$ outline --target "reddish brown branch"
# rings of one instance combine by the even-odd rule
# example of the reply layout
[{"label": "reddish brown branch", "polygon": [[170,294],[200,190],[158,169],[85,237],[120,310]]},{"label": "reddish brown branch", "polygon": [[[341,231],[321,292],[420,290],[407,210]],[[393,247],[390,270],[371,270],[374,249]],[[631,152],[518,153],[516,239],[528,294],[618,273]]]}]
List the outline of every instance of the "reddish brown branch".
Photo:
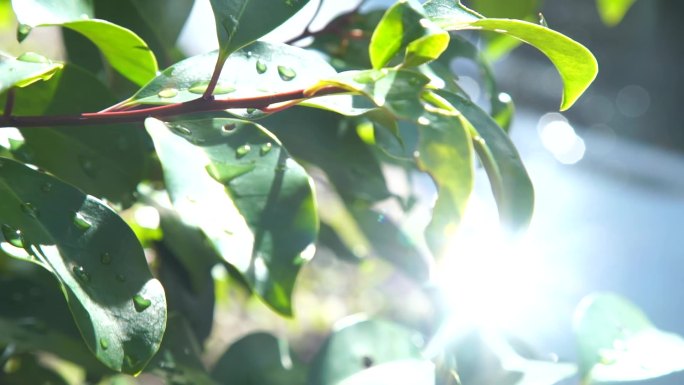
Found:
[{"label": "reddish brown branch", "polygon": [[148,117],[154,117],[161,118],[192,113],[218,111],[229,109],[244,108],[268,109],[270,105],[278,103],[301,100],[316,96],[344,93],[349,91],[338,87],[327,87],[319,89],[314,95],[307,95],[303,89],[276,94],[252,97],[221,100],[199,98],[191,101],[161,106],[150,107],[128,111],[108,111],[89,113],[83,113],[79,115],[27,116],[0,116],[0,126],[25,127],[34,127],[80,125],[108,124],[141,122]]}]

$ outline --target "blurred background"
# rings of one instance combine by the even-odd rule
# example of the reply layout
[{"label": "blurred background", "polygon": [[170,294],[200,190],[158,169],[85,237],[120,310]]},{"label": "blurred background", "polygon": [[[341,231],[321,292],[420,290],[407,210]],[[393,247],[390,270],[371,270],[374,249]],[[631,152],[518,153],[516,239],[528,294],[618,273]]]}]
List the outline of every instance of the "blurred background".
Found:
[{"label": "blurred background", "polygon": [[[504,330],[527,342],[544,356],[573,361],[576,356],[572,324],[573,310],[582,297],[594,291],[612,291],[623,295],[642,308],[658,328],[684,335],[684,261],[682,247],[684,212],[684,125],[679,117],[680,67],[684,59],[684,23],[684,2],[660,0],[637,0],[619,24],[608,27],[598,15],[595,0],[546,0],[541,9],[548,26],[586,45],[598,59],[600,70],[597,80],[571,110],[558,114],[562,83],[551,63],[533,48],[522,46],[501,57],[494,66],[501,90],[510,94],[518,107],[511,130],[536,189],[536,210],[530,230],[519,240],[509,243],[493,243],[486,237],[496,225],[496,209],[483,171],[478,177],[476,193],[456,245],[462,257],[452,266],[439,266],[445,276],[459,275],[445,290],[468,295],[455,298],[455,306],[471,316],[458,322],[490,325]],[[323,319],[307,316],[299,330],[318,324],[327,324],[347,314],[371,309],[391,315],[393,306],[384,303],[402,302],[422,306],[419,298],[414,303],[410,294],[403,298],[387,298],[386,288],[400,288],[404,281],[370,282],[371,275],[321,254],[311,268],[329,272],[330,280],[314,282],[305,270],[297,300],[299,309],[317,308]],[[190,18],[177,42],[186,56],[202,53],[217,48],[209,0],[197,0]],[[231,336],[215,339],[209,344],[222,345],[242,331],[264,327],[289,329],[293,326],[262,309],[253,313],[255,305],[240,315],[251,319],[249,326],[240,326]],[[462,87],[476,100],[485,100],[476,68],[460,62],[452,63]],[[315,11],[312,3],[293,21],[265,38],[282,41],[296,35]],[[326,1],[312,29],[320,28],[335,15],[357,6],[354,2]],[[20,50],[16,44],[10,19],[5,19],[0,44],[8,53]],[[56,31],[45,29],[34,32],[21,49],[25,50]],[[684,384],[683,374],[642,382],[646,384]],[[63,55],[58,44],[41,47],[39,51],[56,59]],[[391,1],[367,1],[363,10],[388,5]],[[340,271],[348,273],[346,282],[334,282]],[[484,44],[482,36],[466,34],[473,42]],[[348,301],[339,298],[340,291],[345,293]],[[222,310],[234,313],[235,305]]]}]

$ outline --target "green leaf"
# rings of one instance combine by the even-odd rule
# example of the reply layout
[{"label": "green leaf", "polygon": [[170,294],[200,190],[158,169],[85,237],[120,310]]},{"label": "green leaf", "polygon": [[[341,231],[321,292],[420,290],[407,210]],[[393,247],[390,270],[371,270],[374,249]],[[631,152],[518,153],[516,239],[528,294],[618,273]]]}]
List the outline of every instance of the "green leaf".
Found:
[{"label": "green leaf", "polygon": [[300,10],[303,6],[307,4],[309,0],[210,0],[214,14],[221,56],[226,57],[235,51],[258,39],[283,23]]},{"label": "green leaf", "polygon": [[[33,355],[23,354],[25,355],[11,356],[9,363],[12,365],[5,365],[5,370],[0,373],[0,383],[7,385],[41,384],[56,385],[68,385],[64,378],[51,368],[45,366]],[[12,369],[13,365],[17,369]]]},{"label": "green leaf", "polygon": [[42,56],[31,52],[27,52],[17,58],[14,58],[0,54],[0,94],[13,87],[25,87],[38,81],[43,80],[48,80],[64,66],[60,63],[54,63]]},{"label": "green leaf", "polygon": [[434,384],[434,365],[422,357],[419,344],[422,339],[419,333],[390,322],[375,320],[362,320],[350,317],[339,322],[339,326],[331,334],[312,362],[307,384],[314,385],[383,385],[387,384],[420,385]]},{"label": "green leaf", "polygon": [[503,225],[513,231],[524,230],[528,225],[532,216],[534,205],[534,190],[526,170],[514,145],[508,136],[489,115],[468,99],[445,91],[438,91],[437,94],[444,98],[467,119],[474,129],[472,136],[474,147],[488,175],[493,193],[498,205],[500,219]]},{"label": "green leaf", "polygon": [[[131,195],[146,173],[147,140],[138,123],[127,125],[112,125],[28,128],[20,129],[25,140],[24,145],[14,151],[16,157],[24,161],[38,166],[94,196],[103,197],[126,206],[131,203]],[[113,103],[113,99],[106,87],[90,74],[74,66],[66,65],[62,71],[46,82],[37,83],[29,87],[16,90],[14,114],[19,115],[53,115],[76,114],[86,111],[97,111]]]},{"label": "green leaf", "polygon": [[462,218],[469,198],[473,188],[474,170],[471,137],[466,128],[467,123],[463,121],[461,116],[454,113],[437,111],[433,112],[426,111],[422,117],[418,119],[419,131],[418,153],[415,158],[420,169],[430,174],[438,189],[438,197],[433,209],[432,219],[426,230],[426,237],[428,245],[435,256],[440,256],[443,252],[445,242],[453,234]]},{"label": "green leaf", "polygon": [[212,372],[212,377],[222,384],[248,384],[271,385],[304,385],[306,378],[306,367],[296,359],[288,346],[287,341],[266,333],[255,333],[248,335],[233,343],[230,347],[218,361]]},{"label": "green leaf", "polygon": [[678,371],[684,370],[684,363],[681,358],[684,354],[684,338],[676,334],[664,332],[656,328],[648,319],[642,311],[629,301],[617,295],[608,293],[597,293],[583,299],[576,310],[574,322],[574,329],[578,340],[580,373],[587,382],[615,382],[644,380],[659,377]]},{"label": "green leaf", "polygon": [[[425,9],[437,25],[447,30],[465,30],[469,29],[491,31],[511,36],[535,47],[547,56],[555,66],[561,76],[564,86],[560,110],[568,110],[594,80],[598,72],[598,64],[592,53],[584,46],[562,34],[543,26],[519,20],[501,19],[483,19],[467,20],[458,16],[451,18],[429,12],[432,7],[428,4],[444,2],[433,0],[425,4]],[[455,13],[463,6],[459,4],[451,4]]]},{"label": "green leaf", "polygon": [[[256,42],[232,54],[223,69],[214,92],[215,99],[241,98],[286,92],[310,87],[323,77],[335,76],[336,72],[327,62],[318,55],[300,48],[276,43]],[[127,105],[144,104],[164,105],[189,101],[201,97],[212,75],[218,52],[212,52],[186,59],[170,67],[139,91],[128,101]],[[230,111],[236,114],[253,117],[243,109]]]},{"label": "green leaf", "polygon": [[636,0],[596,0],[596,3],[599,14],[604,23],[609,26],[614,26],[620,23],[624,17]]},{"label": "green leaf", "polygon": [[448,45],[449,41],[449,34],[432,23],[426,16],[420,3],[414,0],[398,2],[388,9],[375,30],[371,38],[369,49],[370,58],[374,69],[379,69],[387,65],[390,61],[401,49],[405,48],[406,52],[404,60],[404,66],[416,66],[438,58]]},{"label": "green leaf", "polygon": [[5,241],[28,251],[34,261],[50,271],[59,282],[66,297],[73,316],[88,347],[102,363],[112,369],[133,374],[140,372],[158,349],[165,328],[166,314],[166,302],[162,286],[149,272],[143,251],[133,233],[123,220],[101,202],[54,178],[16,162],[5,159],[0,162],[0,213]]},{"label": "green leaf", "polygon": [[487,17],[492,18],[526,19],[531,16],[536,16],[541,4],[540,5],[540,0],[510,0],[503,2],[496,0],[471,0],[468,2],[471,7],[479,13]]},{"label": "green leaf", "polygon": [[459,22],[471,22],[483,18],[483,16],[468,8],[462,5],[460,0],[428,0],[423,5],[425,12],[431,20],[439,25],[444,25]]},{"label": "green leaf", "polygon": [[114,69],[137,85],[143,85],[156,76],[157,68],[156,58],[145,42],[133,32],[110,22],[104,20],[90,19],[93,15],[92,2],[84,0],[75,1],[59,0],[13,0],[12,4],[18,20],[25,28],[32,28],[46,26],[62,26],[73,30],[83,35],[89,39],[98,47]]},{"label": "green leaf", "polygon": [[254,291],[278,312],[289,315],[292,311],[291,296],[296,276],[301,266],[310,256],[306,250],[316,238],[318,221],[311,180],[302,167],[293,160],[273,135],[257,124],[239,120],[223,118],[200,118],[167,123],[148,117],[146,126],[153,139],[164,169],[166,183],[176,210],[187,223],[201,228],[226,261],[242,273]]}]

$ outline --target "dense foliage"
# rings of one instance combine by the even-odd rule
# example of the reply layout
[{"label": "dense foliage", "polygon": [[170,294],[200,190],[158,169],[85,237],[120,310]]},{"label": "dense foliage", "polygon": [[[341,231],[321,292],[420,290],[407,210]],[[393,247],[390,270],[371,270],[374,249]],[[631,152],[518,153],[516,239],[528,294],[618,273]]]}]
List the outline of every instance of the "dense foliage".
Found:
[{"label": "dense foliage", "polygon": [[[12,0],[19,42],[43,26],[61,26],[67,62],[60,62],[32,52],[0,56],[0,223],[2,230],[0,254],[0,382],[4,384],[67,384],[59,365],[75,363],[89,383],[128,383],[133,378],[116,374],[152,373],[172,384],[454,384],[463,368],[457,342],[439,341],[440,315],[425,321],[425,331],[383,320],[351,319],[338,327],[311,360],[302,360],[290,353],[285,341],[265,333],[249,334],[232,345],[209,372],[199,357],[214,315],[216,266],[223,266],[232,279],[282,316],[293,316],[292,296],[299,271],[319,248],[331,249],[340,258],[356,261],[373,256],[383,258],[428,292],[433,258],[451,258],[443,253],[466,208],[478,162],[486,170],[504,229],[514,233],[525,229],[531,218],[534,201],[532,183],[507,132],[514,109],[509,96],[499,91],[485,55],[470,42],[468,30],[492,32],[539,48],[557,69],[564,85],[560,109],[569,109],[597,76],[597,62],[586,48],[543,24],[523,20],[485,17],[454,0],[402,0],[385,10],[364,12],[354,8],[315,32],[308,28],[289,44],[257,41],[303,8],[308,0],[211,0],[220,49],[185,59],[174,45],[194,1],[190,0]],[[609,294],[586,299],[576,323],[582,353],[579,365],[525,360],[504,341],[487,335],[484,341],[500,359],[507,383],[551,384],[579,372],[586,381],[658,376],[678,369],[672,362],[633,370],[632,350],[615,344],[679,344],[679,338],[659,332],[630,304]],[[406,213],[425,200],[413,187],[399,192],[389,187],[386,169],[398,170],[408,178],[429,174],[437,193],[430,221],[419,239],[376,208],[379,202],[393,201]],[[478,65],[489,97],[486,105],[476,104],[460,86],[450,64],[458,57]],[[490,1],[475,1],[473,6],[485,11],[498,8]],[[539,3],[530,1],[530,8],[516,17],[527,18]]]}]

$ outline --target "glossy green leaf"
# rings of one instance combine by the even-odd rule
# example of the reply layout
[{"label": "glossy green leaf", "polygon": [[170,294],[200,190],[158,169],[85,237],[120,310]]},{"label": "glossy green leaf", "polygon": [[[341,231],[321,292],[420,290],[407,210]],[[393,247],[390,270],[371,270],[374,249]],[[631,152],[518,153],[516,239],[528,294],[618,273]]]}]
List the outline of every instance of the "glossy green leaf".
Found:
[{"label": "glossy green leaf", "polygon": [[468,132],[462,117],[454,113],[444,112],[427,112],[418,120],[419,128],[419,139],[416,160],[420,169],[430,174],[438,189],[438,197],[433,209],[431,221],[426,230],[426,237],[428,245],[435,256],[442,256],[445,243],[455,231],[462,218],[473,187],[474,172],[471,136]]},{"label": "glossy green leaf", "polygon": [[189,325],[181,315],[177,314],[171,314],[169,318],[168,326],[161,346],[157,354],[146,370],[150,371],[165,379],[167,384],[218,385],[209,375],[201,360],[201,346],[195,338]]},{"label": "glossy green leaf", "polygon": [[283,23],[300,10],[303,6],[307,4],[309,0],[211,0],[212,9],[214,13],[219,44],[222,56],[226,56],[263,36]]},{"label": "glossy green leaf", "polygon": [[614,26],[620,23],[624,17],[636,0],[596,0],[597,8],[602,19],[605,24],[610,26]]},{"label": "glossy green leaf", "polygon": [[575,314],[574,327],[578,342],[580,373],[587,383],[596,382],[611,382],[645,380],[662,376],[678,371],[684,370],[684,363],[681,358],[684,354],[684,338],[676,334],[665,332],[658,329],[650,322],[644,313],[629,301],[615,294],[599,293],[584,298],[578,306]]},{"label": "glossy green leaf", "polygon": [[314,385],[385,385],[393,384],[410,385],[434,385],[434,365],[423,358],[420,351],[422,338],[419,333],[389,322],[377,320],[363,320],[350,317],[339,322],[337,327],[329,337],[312,362],[307,384]]},{"label": "glossy green leaf", "polygon": [[[520,20],[502,19],[478,19],[468,20],[460,16],[462,5],[449,0],[454,12],[459,13],[452,18],[446,17],[444,13],[434,13],[443,11],[445,0],[432,0],[424,5],[426,11],[437,25],[447,30],[465,30],[469,29],[491,31],[511,36],[535,47],[547,56],[555,66],[559,73],[564,85],[563,95],[560,110],[566,110],[571,107],[594,80],[598,72],[598,64],[592,53],[582,45],[564,35],[546,27]],[[436,7],[438,3],[442,7]]]},{"label": "glossy green leaf", "polygon": [[366,96],[374,102],[376,106],[385,108],[397,118],[413,120],[420,116],[423,110],[423,106],[420,97],[424,88],[429,82],[429,78],[422,74],[411,70],[379,69],[381,70],[351,71],[341,73],[336,76],[321,81],[306,91],[312,94],[321,88],[332,85],[360,93]]},{"label": "glossy green leaf", "polygon": [[50,271],[59,282],[66,297],[71,311],[86,344],[101,362],[112,369],[129,373],[139,373],[158,349],[165,328],[166,314],[166,302],[162,286],[149,272],[143,251],[133,233],[123,220],[103,203],[56,179],[16,162],[5,159],[0,162],[0,213],[5,241],[28,251],[34,261]]},{"label": "glossy green leaf", "polygon": [[461,0],[428,0],[423,5],[425,12],[431,20],[439,25],[444,25],[457,22],[471,22],[483,18],[483,16],[472,10],[462,5]]},{"label": "glossy green leaf", "polygon": [[23,261],[11,259],[2,253],[11,253],[17,257],[28,256],[25,250],[16,248],[3,241],[0,245],[0,269],[0,307],[0,346],[13,345],[18,353],[36,351],[50,352],[64,359],[77,364],[93,373],[109,373],[108,369],[95,358],[84,343],[72,317],[59,285],[48,271],[36,265],[28,264]]},{"label": "glossy green leaf", "polygon": [[[316,83],[320,78],[333,76],[337,73],[327,62],[318,55],[300,48],[276,43],[256,42],[232,54],[223,69],[214,93],[215,99],[243,98],[291,91],[309,87]],[[140,90],[128,101],[127,105],[142,104],[153,104],[160,105],[184,102],[199,98],[205,90],[213,71],[218,53],[213,52],[186,59],[165,70],[156,78]],[[251,116],[243,109],[230,111],[245,116]],[[282,75],[285,70],[288,76]]]},{"label": "glossy green leaf", "polygon": [[27,52],[19,57],[15,58],[0,54],[0,93],[4,92],[12,87],[25,87],[38,81],[43,80],[48,80],[64,66],[60,63],[54,63],[42,56],[31,52]]},{"label": "glossy green leaf", "polygon": [[524,230],[528,225],[532,216],[534,205],[534,192],[533,187],[519,154],[508,136],[488,114],[468,99],[452,93],[438,91],[439,95],[443,97],[465,117],[474,129],[472,136],[474,147],[488,175],[493,193],[499,210],[499,216],[502,223],[507,229],[514,231]]},{"label": "glossy green leaf", "polygon": [[271,385],[304,385],[306,378],[306,367],[294,357],[286,341],[266,333],[254,333],[246,336],[233,343],[216,364],[212,372],[212,377],[222,384],[248,384]]},{"label": "glossy green leaf", "polygon": [[32,28],[44,26],[60,26],[71,29],[83,35],[92,41],[101,51],[112,67],[137,85],[142,85],[155,77],[157,70],[157,64],[156,59],[146,43],[138,36],[134,32],[105,20],[91,19],[93,15],[92,1],[80,0],[75,1],[59,0],[13,0],[12,4],[19,23],[26,28]]},{"label": "glossy green leaf", "polygon": [[[139,124],[110,125],[26,128],[21,130],[26,143],[14,151],[16,158],[38,166],[92,195],[128,206],[131,202],[131,195],[146,173],[147,139]],[[34,84],[29,87],[16,90],[14,113],[18,115],[52,115],[75,114],[85,111],[96,111],[112,104],[114,100],[105,86],[90,74],[74,66],[66,65],[63,70],[48,81]]]},{"label": "glossy green leaf", "polygon": [[525,19],[531,16],[536,16],[541,4],[540,5],[540,0],[510,0],[503,2],[496,0],[470,0],[468,3],[472,9],[489,18],[500,18]]},{"label": "glossy green leaf", "polygon": [[260,126],[253,123],[227,118],[202,118],[167,123],[148,117],[146,126],[153,139],[164,169],[166,183],[176,210],[187,223],[201,228],[226,261],[242,273],[254,291],[274,309],[287,315],[292,313],[291,296],[296,276],[301,266],[311,255],[305,251],[315,240],[318,227],[315,201],[311,181],[302,167],[293,160],[273,135]]},{"label": "glossy green leaf", "polygon": [[405,49],[404,66],[416,66],[438,58],[448,45],[449,41],[449,34],[432,23],[426,16],[420,3],[415,0],[408,0],[396,3],[388,9],[372,35],[369,47],[369,54],[373,68],[378,69],[387,65],[400,50]]}]

